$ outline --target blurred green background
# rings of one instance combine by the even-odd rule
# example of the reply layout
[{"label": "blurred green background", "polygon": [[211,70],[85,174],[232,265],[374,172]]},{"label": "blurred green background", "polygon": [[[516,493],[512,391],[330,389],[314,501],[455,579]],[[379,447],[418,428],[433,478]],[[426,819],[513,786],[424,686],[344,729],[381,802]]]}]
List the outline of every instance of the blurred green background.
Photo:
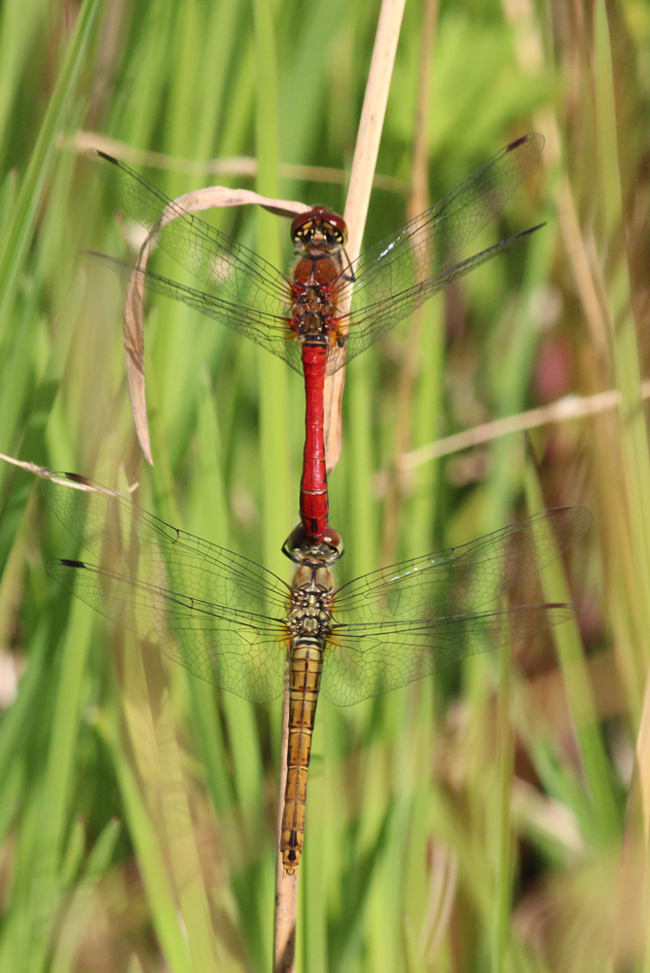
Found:
[{"label": "blurred green background", "polygon": [[[423,175],[432,201],[444,195],[501,146],[532,129],[547,138],[543,159],[471,252],[545,219],[546,228],[434,299],[418,321],[403,324],[349,366],[345,384],[342,460],[330,479],[331,522],[347,540],[340,579],[486,533],[540,506],[580,503],[594,512],[594,527],[565,562],[571,591],[563,596],[559,569],[547,579],[549,600],[574,599],[580,624],[556,630],[556,643],[471,659],[465,667],[346,710],[319,703],[299,890],[298,969],[306,971],[580,971],[649,969],[644,889],[650,793],[644,684],[650,643],[650,479],[640,381],[648,354],[650,8],[645,1],[441,0],[429,32],[422,3],[406,7],[365,238],[371,244],[405,221]],[[114,211],[83,152],[96,139],[172,196],[215,182],[342,209],[380,7],[362,2],[316,4],[130,0],[77,3],[4,0],[0,19],[0,452],[50,467],[83,473],[111,486],[139,479],[141,504],[169,521],[291,576],[278,550],[297,518],[304,396],[299,376],[256,346],[182,306],[155,297],[147,320],[147,384],[155,468],[147,471],[135,443],[125,386],[121,332],[122,283],[81,254],[88,247],[132,260],[130,228]],[[136,645],[48,581],[43,561],[75,553],[71,541],[40,503],[32,474],[0,467],[0,708],[0,971],[264,971],[271,966],[280,703],[258,708],[216,690],[163,660],[141,660]],[[586,396],[618,389],[618,407],[534,430],[528,452],[519,433],[406,469],[399,457],[446,435],[577,393]],[[224,210],[213,220],[238,239],[288,265],[287,222],[252,211]],[[422,91],[422,53],[432,55],[431,79]],[[427,157],[414,164],[416,138],[423,138]],[[228,164],[215,176],[209,160]]]}]

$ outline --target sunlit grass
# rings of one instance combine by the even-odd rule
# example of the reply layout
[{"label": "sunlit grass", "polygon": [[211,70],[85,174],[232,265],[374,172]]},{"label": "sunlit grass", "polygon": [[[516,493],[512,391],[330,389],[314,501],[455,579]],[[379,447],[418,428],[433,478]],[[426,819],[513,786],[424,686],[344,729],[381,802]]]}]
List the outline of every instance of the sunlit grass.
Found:
[{"label": "sunlit grass", "polygon": [[[545,219],[548,225],[521,247],[488,264],[425,308],[416,355],[404,355],[412,326],[405,323],[349,366],[346,380],[342,458],[330,481],[332,521],[347,541],[341,581],[393,560],[470,539],[526,514],[527,506],[579,503],[594,511],[594,527],[565,563],[579,626],[557,631],[558,644],[471,659],[464,668],[345,710],[319,703],[300,890],[298,968],[307,971],[588,971],[647,967],[647,921],[642,908],[650,786],[645,680],[648,651],[648,464],[645,418],[637,386],[647,360],[647,118],[650,29],[642,5],[581,7],[560,2],[534,9],[450,0],[439,12],[427,128],[429,195],[438,199],[511,138],[538,129],[548,140],[542,162],[479,242],[482,246]],[[74,24],[70,6],[5,3],[0,14],[0,218],[0,451],[54,468],[83,472],[111,486],[138,479],[143,507],[290,577],[278,549],[297,521],[304,396],[298,376],[243,339],[177,305],[155,298],[147,325],[147,384],[155,468],[147,471],[135,443],[124,383],[120,285],[80,253],[86,246],[130,259],[127,228],[117,220],[87,162],[60,135],[91,129],[140,148],[190,160],[238,156],[274,159],[263,125],[278,126],[280,162],[340,170],[341,184],[279,178],[279,195],[342,208],[377,15],[368,3],[282,4],[273,7],[274,44],[261,54],[251,9],[233,3],[84,5]],[[254,707],[141,650],[47,580],[44,559],[74,554],[72,542],[32,496],[33,477],[1,465],[0,813],[2,852],[0,970],[269,970],[271,959],[280,706]],[[408,4],[379,157],[378,173],[400,179],[405,191],[374,190],[365,239],[372,243],[405,220],[414,164],[422,11]],[[542,463],[538,481],[519,435],[400,473],[398,440],[411,450],[436,438],[573,393],[589,394],[611,388],[621,392],[622,410],[537,431],[531,449]],[[249,246],[288,249],[285,223],[227,211],[215,219]],[[202,184],[169,169],[145,173],[171,196]],[[256,67],[275,48],[278,96]],[[415,361],[411,395],[404,396],[405,370]],[[256,188],[244,177],[221,182]]]}]

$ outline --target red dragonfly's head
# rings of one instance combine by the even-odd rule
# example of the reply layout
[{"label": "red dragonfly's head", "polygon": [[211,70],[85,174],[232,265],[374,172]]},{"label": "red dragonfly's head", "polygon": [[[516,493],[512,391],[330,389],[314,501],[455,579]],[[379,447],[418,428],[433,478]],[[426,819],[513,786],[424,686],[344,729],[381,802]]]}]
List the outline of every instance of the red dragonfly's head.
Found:
[{"label": "red dragonfly's head", "polygon": [[337,253],[346,245],[348,236],[346,223],[341,217],[321,206],[315,206],[310,210],[297,216],[293,221],[291,227],[291,238],[296,250],[303,252],[310,245],[315,245],[323,248],[332,253]]}]

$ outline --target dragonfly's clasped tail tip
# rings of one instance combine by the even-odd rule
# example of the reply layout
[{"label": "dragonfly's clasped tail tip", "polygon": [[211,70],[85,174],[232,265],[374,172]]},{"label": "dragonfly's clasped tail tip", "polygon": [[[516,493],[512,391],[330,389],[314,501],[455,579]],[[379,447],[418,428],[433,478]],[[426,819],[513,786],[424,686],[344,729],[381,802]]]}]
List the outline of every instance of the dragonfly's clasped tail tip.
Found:
[{"label": "dragonfly's clasped tail tip", "polygon": [[291,560],[297,563],[302,562],[307,557],[317,557],[322,558],[331,564],[340,559],[344,552],[344,542],[339,532],[328,526],[322,540],[318,540],[308,534],[301,523],[291,533],[282,546],[282,553]]}]

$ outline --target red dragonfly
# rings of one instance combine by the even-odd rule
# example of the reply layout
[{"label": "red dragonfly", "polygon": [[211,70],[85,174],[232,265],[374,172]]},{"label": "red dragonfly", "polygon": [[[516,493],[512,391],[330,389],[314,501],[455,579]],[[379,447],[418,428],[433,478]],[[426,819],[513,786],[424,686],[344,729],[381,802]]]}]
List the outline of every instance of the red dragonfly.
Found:
[{"label": "red dragonfly", "polygon": [[142,272],[148,289],[181,301],[250,337],[304,374],[306,397],[306,431],[300,501],[301,521],[308,536],[317,544],[322,540],[328,523],[328,500],[323,427],[323,393],[325,376],[335,372],[441,289],[487,261],[540,227],[521,232],[458,263],[461,251],[501,209],[538,158],[545,142],[541,134],[529,134],[507,145],[443,199],[350,262],[345,252],[347,229],[344,219],[319,205],[295,218],[290,231],[297,257],[292,280],[256,254],[173,202],[131,169],[104,153],[96,152],[98,163],[121,208],[150,231],[155,231],[163,211],[179,215],[156,232],[156,243],[200,281],[207,291],[196,290],[148,271]]},{"label": "red dragonfly", "polygon": [[341,707],[406,685],[470,655],[528,636],[575,617],[572,605],[534,604],[497,607],[502,597],[570,547],[588,529],[592,516],[583,508],[559,508],[540,513],[471,542],[381,569],[336,587],[331,570],[344,551],[340,536],[330,528],[321,543],[313,544],[301,525],[290,535],[282,550],[297,565],[292,585],[252,561],[164,523],[120,495],[78,475],[41,470],[43,495],[51,510],[96,562],[66,559],[48,562],[48,574],[95,610],[128,629],[201,678],[252,702],[266,702],[283,693],[286,652],[290,666],[290,700],[288,768],[280,847],[286,872],[296,872],[303,845],[307,776],[318,693]]}]

